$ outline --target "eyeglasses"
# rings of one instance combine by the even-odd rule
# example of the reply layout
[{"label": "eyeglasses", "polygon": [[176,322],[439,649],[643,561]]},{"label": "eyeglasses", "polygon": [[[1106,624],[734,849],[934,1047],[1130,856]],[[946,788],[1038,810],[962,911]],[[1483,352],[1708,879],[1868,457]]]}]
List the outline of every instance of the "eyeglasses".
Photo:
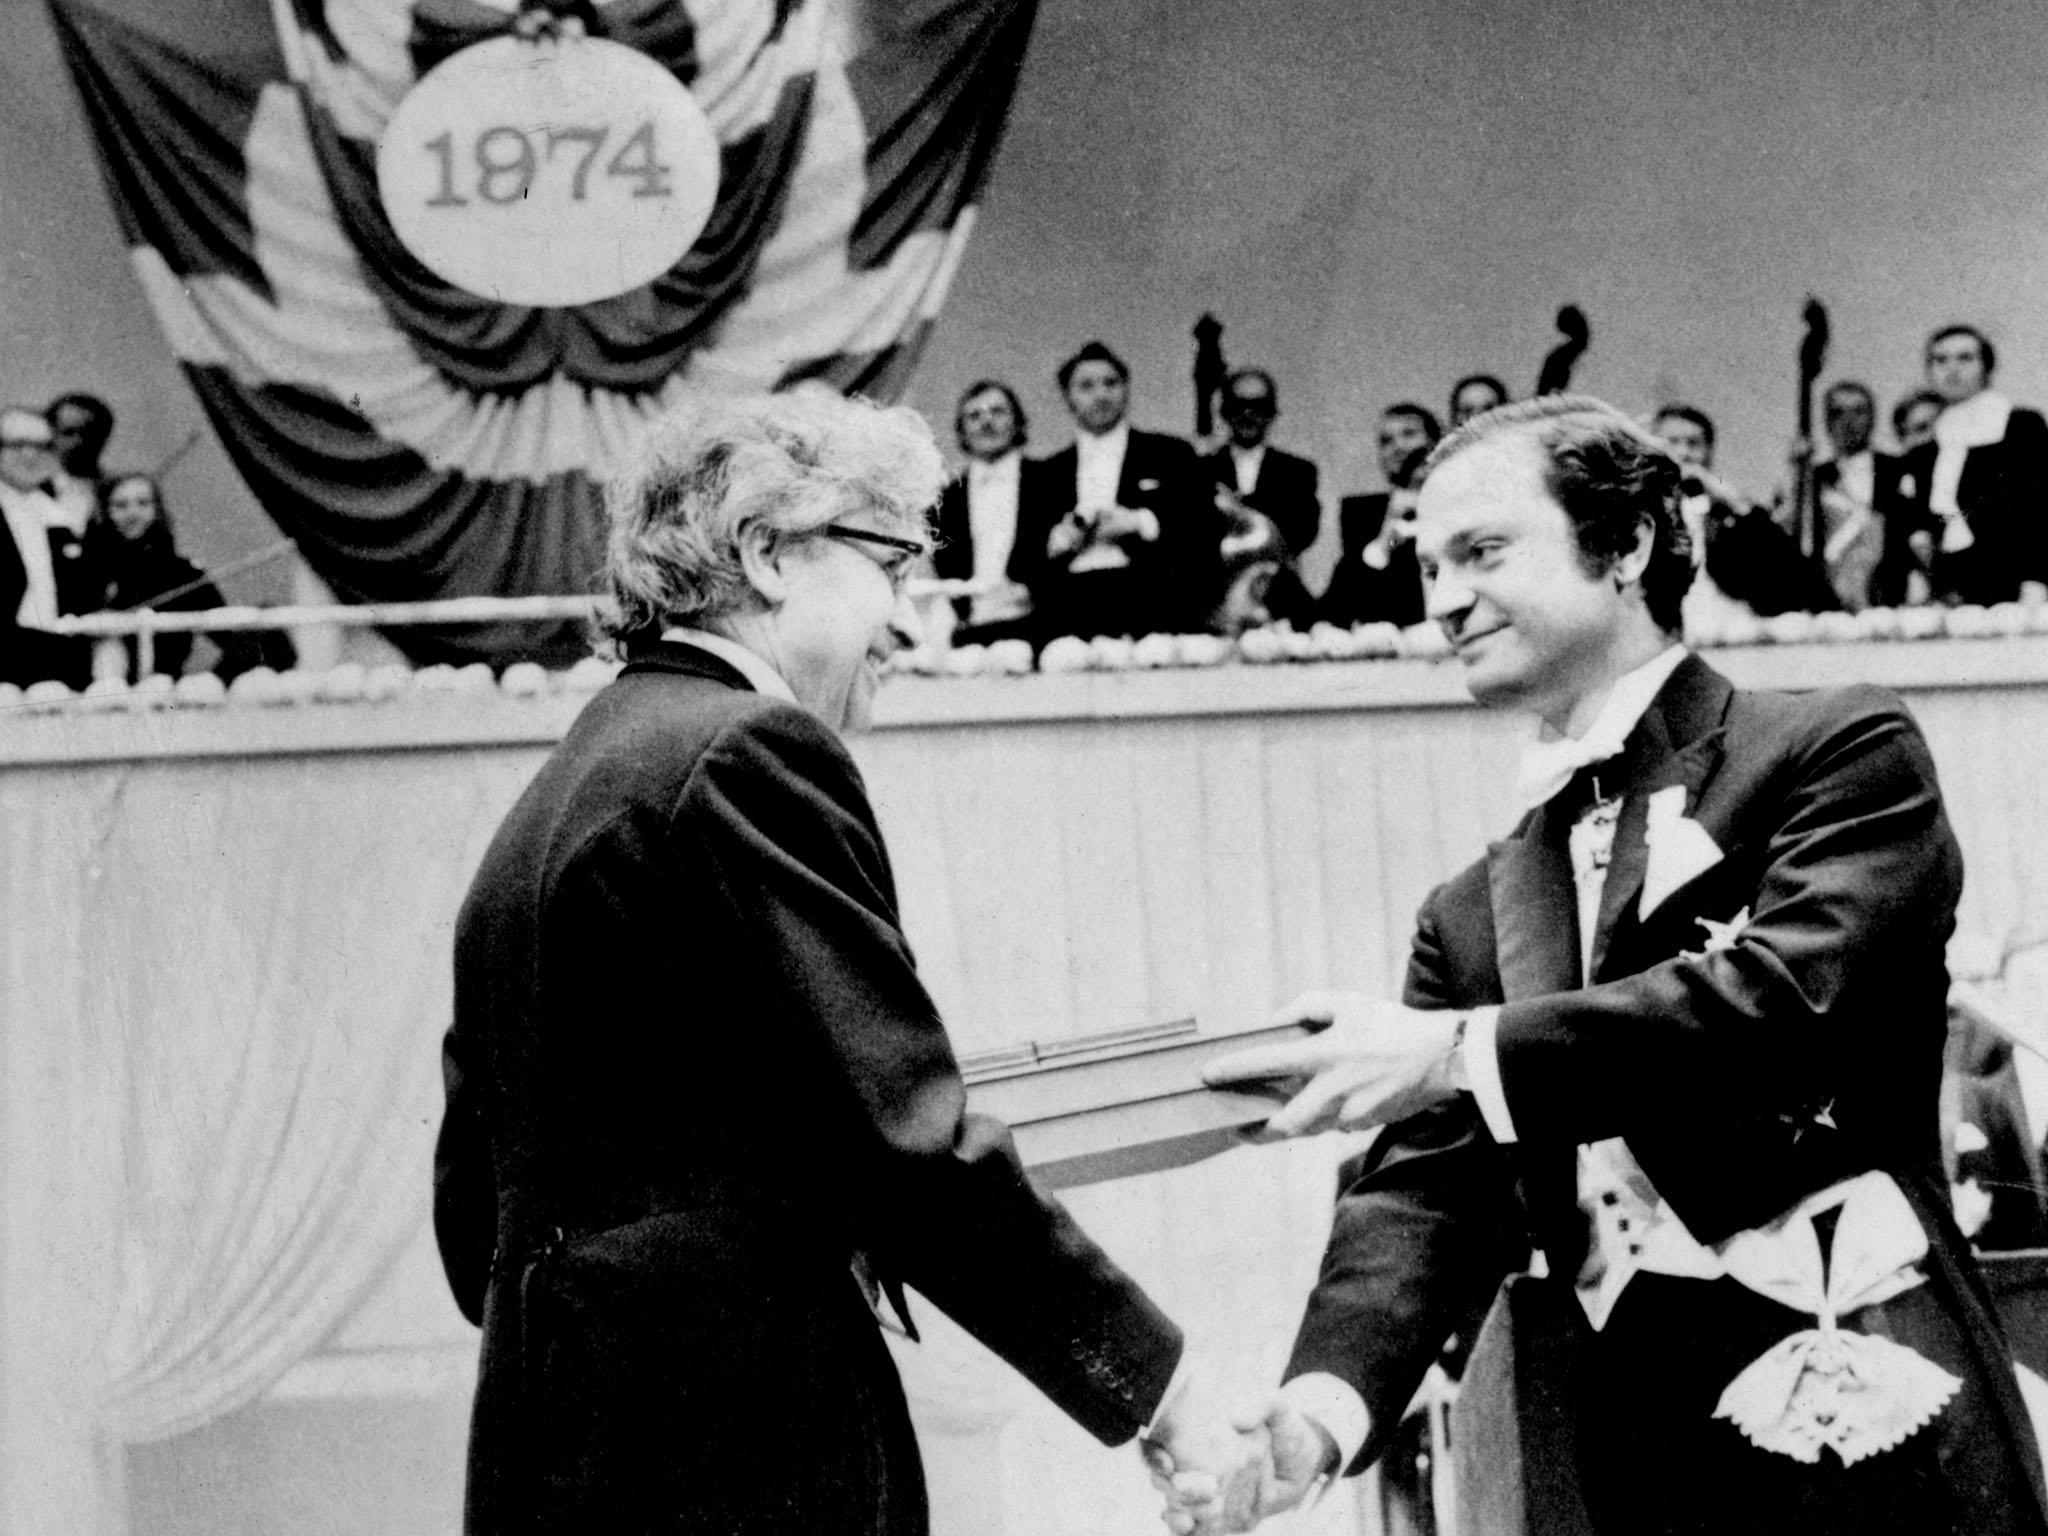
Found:
[{"label": "eyeglasses", "polygon": [[917,561],[925,556],[927,548],[924,542],[838,524],[828,524],[816,531],[822,536],[857,546],[867,546],[888,551],[886,556],[870,555],[871,559],[884,573],[897,591],[902,591]]}]

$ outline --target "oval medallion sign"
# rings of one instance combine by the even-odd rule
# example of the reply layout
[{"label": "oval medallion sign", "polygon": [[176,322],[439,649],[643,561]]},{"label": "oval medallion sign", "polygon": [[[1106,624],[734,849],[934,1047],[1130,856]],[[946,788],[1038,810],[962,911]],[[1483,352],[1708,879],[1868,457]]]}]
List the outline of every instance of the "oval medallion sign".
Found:
[{"label": "oval medallion sign", "polygon": [[610,298],[647,283],[674,265],[692,247],[716,204],[720,149],[703,113],[685,87],[649,56],[614,42],[571,36],[530,41],[508,35],[465,48],[434,68],[405,96],[378,141],[379,196],[394,229],[409,250],[434,273],[473,294],[512,304],[556,308]]}]

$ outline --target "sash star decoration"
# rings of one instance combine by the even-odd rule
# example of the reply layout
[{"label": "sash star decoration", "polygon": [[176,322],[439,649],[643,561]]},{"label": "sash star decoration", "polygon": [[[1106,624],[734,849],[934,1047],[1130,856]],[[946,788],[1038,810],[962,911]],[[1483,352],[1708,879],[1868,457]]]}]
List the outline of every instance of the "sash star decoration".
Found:
[{"label": "sash star decoration", "polygon": [[[516,0],[226,0],[207,8],[129,0],[52,0],[53,13],[135,270],[202,404],[252,490],[322,578],[347,601],[590,591],[603,554],[599,488],[642,440],[651,422],[709,394],[772,389],[810,380],[888,400],[901,392],[956,271],[1010,106],[1036,0],[574,0],[545,28]],[[469,47],[510,36],[569,48],[586,36],[641,52],[687,89],[717,142],[716,205],[688,252],[651,282],[615,296],[556,308],[514,304],[459,288],[426,268],[400,240],[377,194],[378,136],[421,77]],[[445,198],[507,205],[547,175],[577,188],[660,190],[663,151],[624,118],[541,138],[494,126],[445,147]],[[572,624],[536,638],[532,628],[393,632],[422,659],[565,660],[588,648]]]}]

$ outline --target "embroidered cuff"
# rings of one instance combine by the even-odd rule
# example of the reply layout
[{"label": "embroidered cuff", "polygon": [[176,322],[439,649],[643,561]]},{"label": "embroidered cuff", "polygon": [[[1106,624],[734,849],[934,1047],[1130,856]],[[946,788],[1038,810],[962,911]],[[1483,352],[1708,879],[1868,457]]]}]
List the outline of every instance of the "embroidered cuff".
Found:
[{"label": "embroidered cuff", "polygon": [[1298,1412],[1317,1423],[1332,1437],[1337,1449],[1336,1473],[1340,1474],[1355,1459],[1370,1430],[1370,1415],[1357,1391],[1337,1376],[1324,1372],[1311,1372],[1285,1382],[1280,1395]]},{"label": "embroidered cuff", "polygon": [[1518,1137],[1507,1103],[1501,1078],[1497,1048],[1497,1028],[1500,1008],[1496,1005],[1474,1009],[1468,1017],[1462,1048],[1467,1077],[1486,1123],[1496,1141],[1504,1145],[1516,1142]]}]

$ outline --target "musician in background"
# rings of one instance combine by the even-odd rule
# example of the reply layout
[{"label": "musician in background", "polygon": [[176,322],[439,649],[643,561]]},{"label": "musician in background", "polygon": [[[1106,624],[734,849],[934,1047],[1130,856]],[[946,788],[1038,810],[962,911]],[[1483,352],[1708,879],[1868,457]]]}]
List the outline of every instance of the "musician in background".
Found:
[{"label": "musician in background", "polygon": [[1024,456],[1029,429],[1020,399],[1008,384],[987,378],[970,385],[960,399],[955,422],[957,440],[967,459],[963,469],[943,487],[937,513],[937,542],[933,556],[934,573],[943,578],[987,584],[988,589],[954,602],[959,623],[952,635],[954,643],[983,643],[1025,635],[1032,609],[1029,591],[1006,574],[1014,550],[1023,480],[1038,465]]},{"label": "musician in background", "polygon": [[1937,600],[1988,604],[2025,597],[2048,597],[2048,439],[2048,422],[2036,410],[2020,407],[1990,386],[1997,358],[1988,336],[1971,325],[1950,325],[1930,336],[1925,355],[1927,383],[1946,403],[1934,426],[1934,441],[1913,451],[1908,468],[1921,488],[1924,529],[1932,546],[1931,579]]},{"label": "musician in background", "polygon": [[[1873,445],[1877,406],[1872,391],[1859,381],[1839,380],[1823,396],[1822,411],[1827,446],[1822,457],[1811,465],[1813,499],[1812,558],[1817,559],[1842,609],[1855,613],[1872,606],[1897,606],[1908,599],[1908,582],[1918,566],[1907,545],[1912,507],[1912,479],[1899,456],[1878,452]],[[1803,439],[1794,444],[1795,484],[1812,450]],[[1924,575],[1917,589],[1924,592]]]},{"label": "musician in background", "polygon": [[1685,597],[1686,632],[1709,631],[1740,615],[1771,616],[1790,611],[1815,611],[1838,606],[1824,576],[1762,506],[1713,472],[1716,430],[1708,414],[1689,404],[1669,404],[1652,419],[1652,429],[1681,467],[1681,511],[1691,538],[1694,562],[1700,574]]},{"label": "musician in background", "polygon": [[1453,386],[1449,401],[1448,424],[1453,431],[1472,418],[1507,402],[1511,398],[1505,384],[1497,377],[1489,374],[1475,373],[1462,378]]},{"label": "musician in background", "polygon": [[1421,622],[1424,616],[1423,585],[1413,546],[1413,525],[1420,468],[1443,433],[1435,415],[1416,403],[1404,402],[1388,407],[1379,420],[1377,444],[1380,467],[1389,487],[1387,492],[1344,498],[1340,504],[1341,553],[1318,607],[1318,618],[1342,626],[1368,622],[1389,622],[1403,627]]},{"label": "musician in background", "polygon": [[1237,368],[1228,375],[1220,393],[1219,412],[1228,433],[1228,442],[1202,460],[1215,485],[1215,509],[1234,527],[1247,509],[1266,515],[1284,541],[1290,559],[1297,559],[1313,543],[1320,526],[1319,470],[1312,460],[1271,447],[1269,437],[1279,413],[1276,381],[1263,368]]}]

